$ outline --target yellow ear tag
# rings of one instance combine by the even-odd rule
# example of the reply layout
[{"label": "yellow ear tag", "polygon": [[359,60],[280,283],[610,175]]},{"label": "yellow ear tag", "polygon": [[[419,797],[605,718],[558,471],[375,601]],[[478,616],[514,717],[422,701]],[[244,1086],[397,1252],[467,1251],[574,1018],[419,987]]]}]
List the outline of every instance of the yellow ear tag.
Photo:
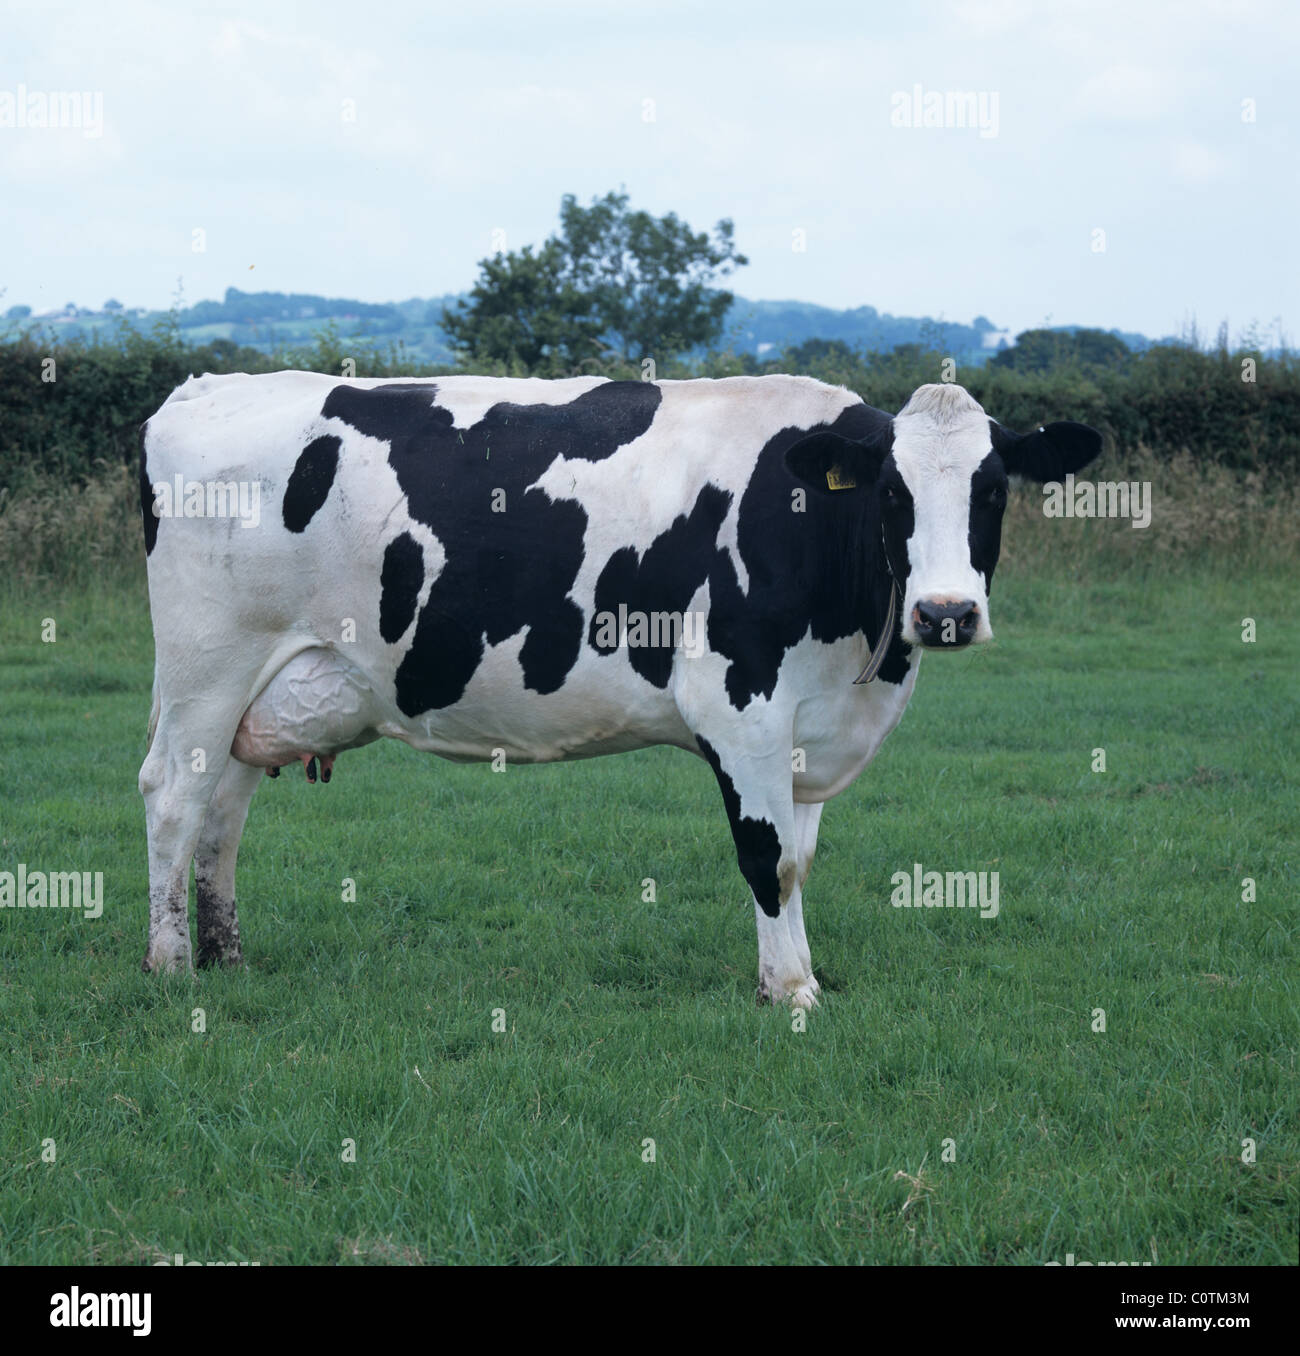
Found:
[{"label": "yellow ear tag", "polygon": [[831,490],[843,490],[856,488],[856,480],[848,473],[843,470],[838,464],[828,469],[826,473],[827,486]]}]

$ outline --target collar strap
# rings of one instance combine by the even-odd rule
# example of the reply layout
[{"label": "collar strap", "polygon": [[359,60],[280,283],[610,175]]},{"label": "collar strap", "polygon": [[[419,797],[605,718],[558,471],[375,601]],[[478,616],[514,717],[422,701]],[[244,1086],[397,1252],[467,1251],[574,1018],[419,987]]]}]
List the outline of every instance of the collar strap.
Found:
[{"label": "collar strap", "polygon": [[878,637],[875,650],[869,654],[867,663],[858,677],[854,681],[854,685],[869,683],[876,677],[892,642],[899,606],[897,577],[890,562],[883,521],[880,525],[881,549],[886,571],[890,577],[890,592],[883,625]]},{"label": "collar strap", "polygon": [[884,622],[876,645],[860,675],[854,681],[854,686],[871,682],[876,676],[891,645],[897,617],[898,599],[897,583],[891,570],[890,574],[891,586]]}]

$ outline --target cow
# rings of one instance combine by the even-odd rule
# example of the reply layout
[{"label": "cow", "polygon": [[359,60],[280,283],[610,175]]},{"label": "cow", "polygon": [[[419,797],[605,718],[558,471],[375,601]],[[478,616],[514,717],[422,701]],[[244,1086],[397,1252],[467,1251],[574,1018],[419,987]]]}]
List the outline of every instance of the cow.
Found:
[{"label": "cow", "polygon": [[1021,435],[1000,425],[958,384],[923,384],[893,417],[843,388],[788,375],[646,382],[587,377],[554,380],[477,377],[354,379],[290,371],[190,377],[141,429],[140,486],[156,663],[148,752],[138,777],[147,817],[150,916],[145,971],[187,969],[193,961],[188,920],[189,862],[195,863],[198,966],[242,962],[235,898],[236,853],[251,799],[262,777],[298,760],[328,781],[338,754],[386,736],[456,761],[552,762],[669,744],[703,758],[715,776],[757,920],[760,1000],[812,1007],[818,1000],[802,905],[824,803],[854,783],[905,711],[924,649],[954,651],[992,639],[988,604],[1010,474],[1046,483],[1082,469],[1100,452],[1101,436],[1081,424],[1060,421]]}]

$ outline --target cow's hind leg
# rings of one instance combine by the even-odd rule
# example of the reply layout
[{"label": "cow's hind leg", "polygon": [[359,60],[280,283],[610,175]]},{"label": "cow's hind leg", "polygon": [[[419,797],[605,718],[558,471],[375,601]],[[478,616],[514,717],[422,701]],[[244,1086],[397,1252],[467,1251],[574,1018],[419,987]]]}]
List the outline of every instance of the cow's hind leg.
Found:
[{"label": "cow's hind leg", "polygon": [[140,772],[139,786],[145,801],[150,875],[150,935],[142,969],[149,971],[170,971],[190,968],[192,958],[188,916],[188,886],[191,861],[196,852],[209,805],[230,759],[230,744],[245,703],[242,696],[236,707],[208,696],[191,698],[179,707],[163,701],[149,751]]},{"label": "cow's hind leg", "polygon": [[200,967],[241,964],[242,955],[235,895],[235,873],[240,840],[251,800],[263,776],[263,768],[248,766],[231,757],[207,809],[194,858],[197,928],[197,963]]},{"label": "cow's hind leg", "polygon": [[705,736],[697,735],[697,742],[717,777],[731,826],[739,866],[754,896],[759,956],[758,1000],[790,1003],[803,1008],[816,1005],[816,985],[808,958],[800,953],[791,929],[791,917],[800,910],[799,860],[795,827],[795,809],[789,771],[790,751],[755,756],[742,753],[724,760]]}]

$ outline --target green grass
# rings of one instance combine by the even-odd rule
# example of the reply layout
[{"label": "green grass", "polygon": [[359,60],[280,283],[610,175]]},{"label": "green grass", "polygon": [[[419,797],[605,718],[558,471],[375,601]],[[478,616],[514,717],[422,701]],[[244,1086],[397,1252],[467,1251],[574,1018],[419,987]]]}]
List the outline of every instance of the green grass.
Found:
[{"label": "green grass", "polygon": [[[1073,583],[1009,570],[994,592],[998,645],[978,655],[927,657],[912,705],[875,765],[827,811],[806,898],[814,962],[828,993],[800,1032],[788,1012],[754,1007],[755,931],[716,789],[704,764],[668,749],[558,768],[456,767],[388,743],[344,756],[328,788],[291,771],[258,790],[240,858],[244,970],[165,979],[140,974],[147,920],[143,811],[135,786],[149,704],[152,648],[142,591],[30,592],[0,601],[0,866],[104,871],[104,917],[0,910],[0,1262],[147,1262],[179,1252],[201,1261],[812,1262],[1039,1263],[1052,1260],[1293,1263],[1297,1260],[1295,682],[1300,652],[1286,572],[1143,574]],[[888,877],[912,864],[1000,872],[1001,916],[891,908]],[[1257,618],[1259,641],[1241,643],[1241,617]],[[57,619],[57,643],[40,643],[41,618]],[[342,878],[356,879],[357,903],[341,902]],[[639,902],[645,876],[657,881],[656,903]]]}]

